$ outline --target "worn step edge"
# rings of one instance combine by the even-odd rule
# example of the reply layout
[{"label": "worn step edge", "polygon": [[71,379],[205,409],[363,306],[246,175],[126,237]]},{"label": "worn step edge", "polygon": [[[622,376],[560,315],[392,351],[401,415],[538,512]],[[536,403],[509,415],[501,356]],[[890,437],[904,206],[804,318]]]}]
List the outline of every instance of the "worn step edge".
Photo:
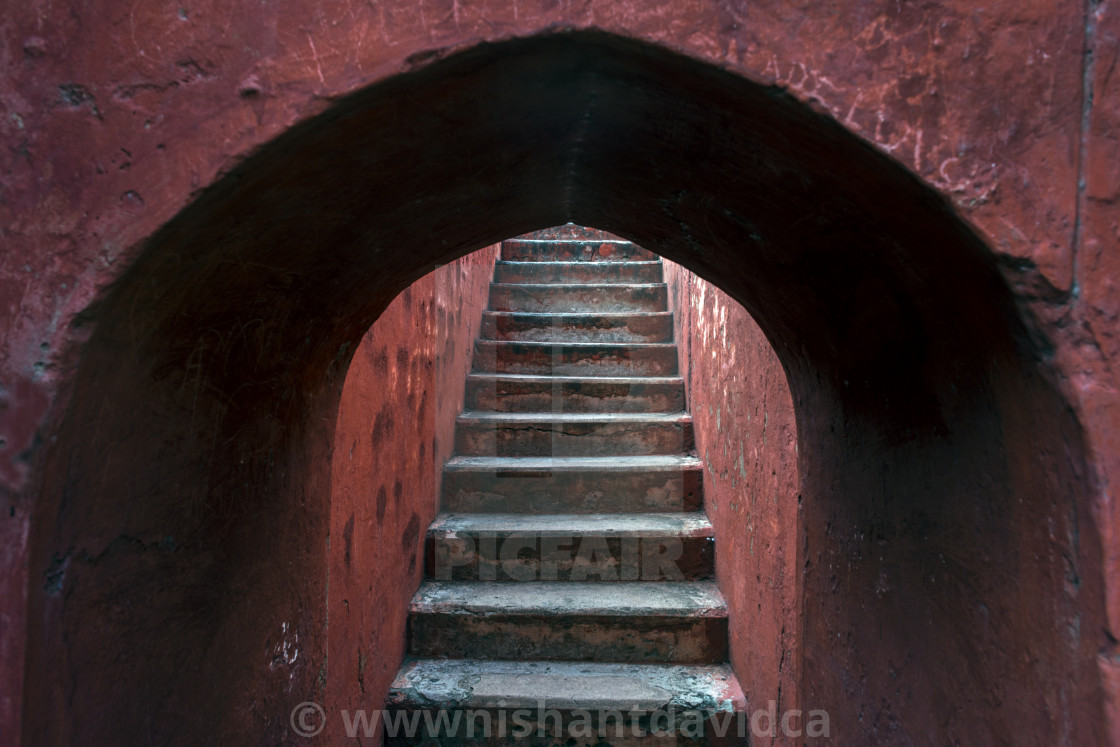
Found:
[{"label": "worn step edge", "polygon": [[482,456],[458,455],[445,462],[444,470],[450,472],[477,472],[484,473],[505,472],[521,474],[563,472],[582,472],[589,471],[602,472],[701,471],[704,465],[699,458],[689,455],[584,456]]},{"label": "worn step edge", "polygon": [[740,684],[728,664],[700,665],[550,661],[515,661],[472,659],[437,659],[416,658],[405,661],[391,684],[386,703],[391,707],[432,708],[515,708],[519,707],[593,710],[610,708],[652,711],[659,709],[698,710],[709,712],[745,712],[747,703]]},{"label": "worn step edge", "polygon": [[714,529],[703,511],[667,513],[442,513],[429,528],[425,543],[425,576],[438,580],[496,581],[503,582],[547,581],[563,583],[592,581],[603,583],[638,580],[660,582],[713,579],[714,575]]},{"label": "worn step edge", "polygon": [[573,240],[590,238],[600,240],[626,241],[623,237],[608,231],[590,226],[584,226],[570,221],[565,223],[532,231],[513,237],[508,240]]},{"label": "worn step edge", "polygon": [[642,318],[671,318],[672,311],[615,311],[593,312],[543,312],[510,311],[486,309],[482,312],[484,316],[528,317],[555,318],[594,319],[603,318],[613,319]]},{"label": "worn step edge", "polygon": [[622,376],[679,376],[679,358],[676,346],[670,343],[624,342],[593,342],[477,339],[473,345],[472,372],[493,372],[539,374],[554,372],[569,376],[589,375]]},{"label": "worn step edge", "polygon": [[622,582],[611,584],[591,582],[572,582],[560,584],[543,581],[512,583],[477,581],[449,581],[425,580],[408,605],[410,615],[524,616],[557,619],[567,616],[621,618],[727,618],[727,603],[713,581],[668,582]]},{"label": "worn step edge", "polygon": [[598,376],[679,376],[680,363],[677,348],[670,343],[535,341],[518,341],[478,339],[474,344],[472,360],[472,373],[518,373],[531,375]]},{"label": "worn step edge", "polygon": [[726,661],[729,646],[727,605],[712,582],[584,582],[524,581],[519,582],[425,581],[410,605],[408,620],[409,653],[419,656],[522,658],[529,660],[561,660],[702,663],[711,664]]},{"label": "worn step edge", "polygon": [[592,263],[573,260],[544,260],[540,261],[510,260],[499,259],[495,263],[495,268],[507,268],[512,270],[527,269],[534,269],[544,266],[550,269],[562,270],[567,269],[583,269],[591,266],[602,267],[634,267],[638,271],[655,269],[662,266],[662,262],[658,260],[633,259],[610,262],[602,262]]},{"label": "worn step edge", "polygon": [[494,282],[505,284],[561,284],[592,283],[609,286],[665,282],[661,263],[652,261],[612,262],[544,261],[537,262],[500,260],[495,265]]},{"label": "worn step edge", "polygon": [[643,376],[639,375],[625,376],[551,375],[472,371],[468,375],[467,379],[480,381],[493,380],[506,382],[545,383],[558,385],[569,384],[585,384],[591,386],[608,385],[612,384],[642,386],[664,385],[669,386],[683,385],[683,376]]},{"label": "worn step edge", "polygon": [[612,323],[616,325],[647,322],[672,323],[672,311],[526,311],[486,309],[481,313],[484,320],[516,322],[527,324],[533,323],[571,326],[576,328],[585,327],[601,322]]},{"label": "worn step edge", "polygon": [[520,512],[546,514],[567,513],[676,512],[701,510],[703,502],[703,465],[697,457],[678,454],[627,456],[527,456],[465,455],[455,456],[445,464],[441,485],[441,504],[448,512],[471,513],[506,513],[515,499]]},{"label": "worn step edge", "polygon": [[527,242],[519,241],[503,241],[500,253],[501,261],[574,261],[609,264],[619,264],[634,261],[657,261],[658,255],[639,246],[625,242],[601,241],[572,241],[568,242],[546,241]]},{"label": "worn step edge", "polygon": [[619,283],[613,284],[591,283],[509,283],[491,282],[491,290],[500,290],[513,289],[525,291],[538,291],[544,293],[551,291],[567,290],[576,291],[590,291],[608,286],[613,292],[622,289],[638,291],[643,290],[659,290],[667,287],[667,283],[663,282],[649,283]]},{"label": "worn step edge", "polygon": [[630,323],[647,321],[658,322],[672,322],[672,311],[522,311],[486,309],[482,311],[483,319],[504,320],[526,323],[536,322],[557,324],[561,322],[574,327],[587,326],[600,321]]},{"label": "worn step edge", "polygon": [[514,349],[518,348],[543,349],[565,348],[575,350],[588,350],[592,351],[606,349],[613,351],[627,352],[635,350],[676,350],[676,343],[612,342],[546,341],[524,340],[500,340],[476,339],[476,345],[499,348]]},{"label": "worn step edge", "polygon": [[487,308],[494,311],[550,312],[642,312],[668,311],[668,292],[665,283],[596,284],[529,284],[491,283]]},{"label": "worn step edge", "polygon": [[622,238],[536,238],[514,237],[509,239],[505,239],[504,242],[515,242],[529,244],[599,244],[606,243],[639,246],[633,242]]},{"label": "worn step edge", "polygon": [[705,538],[714,537],[714,528],[704,512],[652,513],[552,514],[498,513],[445,513],[438,515],[427,531],[430,537],[453,537],[464,533],[474,535],[493,534],[500,535],[519,534],[555,537],[587,536],[622,537],[668,536]]},{"label": "worn step edge", "polygon": [[507,312],[483,311],[479,339],[507,341],[644,343],[672,343],[674,339],[672,312],[612,312],[606,313],[584,312]]},{"label": "worn step edge", "polygon": [[692,416],[688,411],[647,413],[579,412],[511,412],[489,411],[463,411],[456,420],[461,424],[503,424],[518,425],[542,422],[561,424],[642,424],[648,425],[667,424],[692,424]]},{"label": "worn step edge", "polygon": [[[585,267],[590,263],[567,260],[549,260],[536,262],[520,260],[500,260],[496,261],[495,266],[532,266],[547,265]],[[657,267],[663,263],[659,260],[624,260],[611,263],[606,262],[596,263],[601,265],[614,264],[620,265],[637,266],[641,268]],[[561,242],[539,242],[543,243],[563,243]],[[585,242],[569,242],[573,243],[587,243]]]},{"label": "worn step edge", "polygon": [[464,407],[474,411],[518,411],[656,412],[681,410],[685,403],[685,389],[683,379],[674,381],[672,377],[649,377],[648,381],[640,377],[573,376],[554,376],[538,374],[512,374],[490,375],[484,372],[473,372],[466,379]]}]

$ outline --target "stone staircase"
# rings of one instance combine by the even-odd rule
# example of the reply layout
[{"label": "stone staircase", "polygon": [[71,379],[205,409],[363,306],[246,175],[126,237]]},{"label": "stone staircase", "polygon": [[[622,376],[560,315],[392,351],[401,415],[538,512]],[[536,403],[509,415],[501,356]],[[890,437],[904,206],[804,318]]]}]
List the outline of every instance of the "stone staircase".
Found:
[{"label": "stone staircase", "polygon": [[390,689],[386,711],[386,744],[743,744],[745,698],[727,662],[727,607],[713,579],[713,530],[702,509],[702,464],[696,457],[660,259],[635,245],[605,233],[570,225],[503,241],[456,431],[455,456],[444,466],[441,512],[426,534],[426,578],[410,605],[408,656]]}]

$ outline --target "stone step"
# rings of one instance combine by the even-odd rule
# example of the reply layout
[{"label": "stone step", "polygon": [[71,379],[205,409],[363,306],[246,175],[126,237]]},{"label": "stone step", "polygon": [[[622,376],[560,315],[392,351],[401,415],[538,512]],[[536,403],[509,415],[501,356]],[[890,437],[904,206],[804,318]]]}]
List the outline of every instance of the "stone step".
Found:
[{"label": "stone step", "polygon": [[666,413],[516,413],[471,411],[460,414],[456,424],[455,454],[475,456],[589,456],[683,454],[690,453],[694,447],[692,417],[686,412]]},{"label": "stone step", "polygon": [[510,284],[492,283],[490,287],[489,309],[495,311],[507,311],[541,313],[663,312],[668,310],[667,297],[667,287],[665,283],[616,285],[576,284]]},{"label": "stone step", "polygon": [[[456,744],[497,745],[609,744],[618,747],[645,747],[655,745],[749,744],[751,731],[747,702],[737,679],[728,664],[702,665],[615,663],[441,659],[407,659],[391,684],[385,706],[389,716],[385,736],[385,745],[426,744]],[[583,714],[588,714],[595,736],[586,733]],[[669,733],[659,737],[654,731]]]},{"label": "stone step", "polygon": [[661,343],[616,343],[550,342],[476,340],[473,359],[473,372],[573,376],[675,376],[678,372],[678,361],[676,345]]},{"label": "stone step", "polygon": [[428,530],[426,541],[426,570],[429,577],[439,580],[602,582],[633,581],[677,581],[710,579],[714,576],[713,527],[704,512],[683,513],[609,514],[539,514],[501,513],[441,514]]},{"label": "stone step", "polygon": [[553,342],[608,342],[671,343],[674,338],[672,312],[632,313],[584,313],[560,314],[483,311],[480,335],[484,339]]},{"label": "stone step", "polygon": [[694,456],[660,455],[619,457],[454,457],[444,466],[440,505],[448,512],[590,513],[698,511],[702,505],[702,462]]},{"label": "stone step", "polygon": [[513,237],[515,239],[562,240],[588,240],[611,241],[627,241],[621,237],[603,230],[579,225],[572,223],[546,228]]},{"label": "stone step", "polygon": [[616,284],[637,283],[641,284],[658,283],[663,281],[662,265],[660,261],[594,262],[516,262],[498,261],[495,266],[494,283],[534,284],[556,283],[567,284]]},{"label": "stone step", "polygon": [[657,255],[628,241],[622,240],[576,239],[510,239],[502,242],[500,259],[504,261],[584,261],[591,262],[654,261],[659,259]]},{"label": "stone step", "polygon": [[473,373],[467,376],[464,407],[469,410],[516,412],[674,412],[685,409],[684,381],[679,377],[588,377],[483,373]]},{"label": "stone step", "polygon": [[726,603],[713,581],[680,582],[560,583],[536,582],[507,583],[427,580],[421,586],[409,605],[409,653],[415,656],[468,657],[521,660],[536,659],[584,661],[662,662],[703,664],[725,662],[728,651]]}]

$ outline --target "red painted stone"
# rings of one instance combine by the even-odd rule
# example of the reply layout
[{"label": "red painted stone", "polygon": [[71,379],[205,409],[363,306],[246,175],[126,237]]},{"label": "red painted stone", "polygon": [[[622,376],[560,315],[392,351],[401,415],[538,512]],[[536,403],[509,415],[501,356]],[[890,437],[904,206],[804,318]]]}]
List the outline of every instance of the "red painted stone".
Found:
[{"label": "red painted stone", "polygon": [[[1102,741],[1103,698],[1116,699],[1083,664],[1116,650],[1120,569],[1113,484],[1120,462],[1115,276],[1120,245],[1112,169],[1116,8],[1057,0],[1036,4],[700,3],[530,6],[498,0],[435,9],[414,3],[321,4],[313,18],[290,1],[244,11],[208,0],[188,7],[95,3],[76,8],[14,5],[1,30],[9,58],[0,89],[0,214],[5,250],[0,258],[0,379],[7,401],[0,418],[4,518],[0,526],[0,732],[7,740],[99,742],[153,734],[131,699],[92,684],[122,680],[153,699],[144,712],[166,714],[161,728],[199,742],[219,728],[233,744],[281,736],[284,707],[314,694],[324,647],[328,464],[343,369],[362,334],[401,289],[437,264],[522,231],[574,219],[635,238],[714,282],[753,313],[784,364],[797,414],[803,501],[803,669],[802,700],[834,707],[836,728],[862,742],[901,730],[946,741],[1020,729],[1041,743]],[[617,62],[592,97],[559,56],[516,62],[489,47],[471,73],[439,67],[456,50],[562,27],[598,29],[668,48],[729,71],[727,76],[620,43],[594,59]],[[311,645],[294,681],[269,668],[284,623]],[[349,93],[388,78],[396,85],[338,105],[343,116],[292,129]],[[158,701],[172,671],[187,699]],[[828,114],[873,147],[866,147],[811,109]],[[256,159],[248,156],[283,133],[289,136]],[[938,193],[902,176],[901,163]],[[1044,719],[1070,702],[1067,721]]]},{"label": "red painted stone", "polygon": [[730,610],[731,661],[750,703],[763,705],[773,700],[779,713],[795,709],[811,710],[814,706],[800,702],[800,688],[806,674],[801,665],[801,624],[798,472],[796,427],[793,404],[782,366],[762,331],[744,309],[715,286],[695,276],[673,262],[664,263],[678,343],[682,352],[682,370],[687,372],[688,397],[696,431],[697,453],[705,461],[704,480],[705,508],[716,532],[717,578]]},{"label": "red painted stone", "polygon": [[[423,575],[423,538],[437,511],[441,467],[452,452],[455,418],[463,406],[463,381],[469,369],[473,341],[477,335],[499,246],[495,245],[444,266],[414,283],[391,303],[362,339],[348,370],[339,407],[332,460],[330,575],[328,607],[327,662],[331,662],[321,704],[331,713],[369,707],[373,697],[387,691],[405,650],[405,626],[408,604]],[[323,738],[334,743],[346,739],[342,722],[331,720]]]}]

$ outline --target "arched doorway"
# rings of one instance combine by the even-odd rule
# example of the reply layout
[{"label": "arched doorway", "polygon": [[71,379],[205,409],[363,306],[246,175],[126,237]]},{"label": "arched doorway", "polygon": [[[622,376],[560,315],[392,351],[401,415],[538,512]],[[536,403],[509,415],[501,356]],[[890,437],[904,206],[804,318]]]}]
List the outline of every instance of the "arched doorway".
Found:
[{"label": "arched doorway", "polygon": [[[797,413],[803,509],[803,701],[831,710],[834,733],[892,740],[895,733],[995,740],[1014,732],[1086,742],[1098,734],[1100,705],[1093,656],[1100,646],[1102,602],[1087,501],[1091,492],[1077,424],[1050,382],[1046,361],[983,244],[936,195],[881,153],[784,94],[661,49],[599,33],[572,32],[477,47],[367,89],[276,139],[168,223],[86,316],[95,325],[72,381],[72,404],[48,456],[47,479],[34,521],[30,602],[25,731],[28,741],[198,741],[219,732],[231,743],[284,740],[287,714],[328,672],[324,657],[327,458],[342,375],[355,343],[393,296],[435,265],[517,233],[570,220],[623,235],[711,280],[752,313],[787,371]],[[270,671],[264,654],[282,621],[301,634],[307,665]],[[128,681],[132,695],[102,685]]]}]

